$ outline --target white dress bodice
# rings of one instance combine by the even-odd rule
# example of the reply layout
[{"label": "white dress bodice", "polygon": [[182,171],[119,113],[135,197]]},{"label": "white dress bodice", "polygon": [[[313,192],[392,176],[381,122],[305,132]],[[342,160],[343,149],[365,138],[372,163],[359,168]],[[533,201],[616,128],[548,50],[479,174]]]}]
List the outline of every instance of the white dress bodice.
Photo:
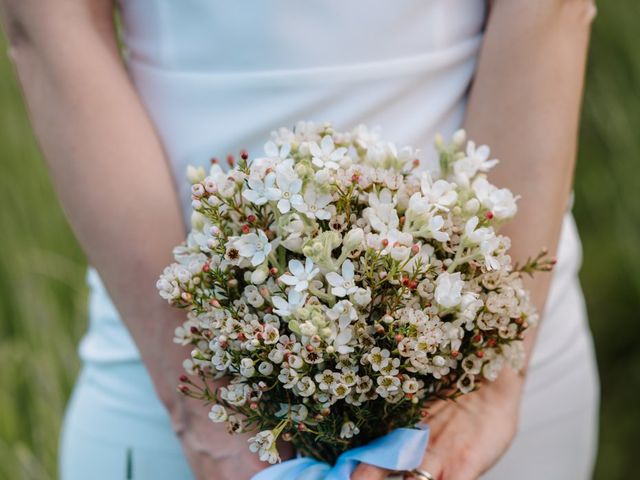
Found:
[{"label": "white dress bodice", "polygon": [[[381,126],[384,139],[419,148],[425,165],[436,160],[432,144],[435,133],[449,135],[462,124],[466,96],[476,64],[485,16],[485,0],[311,0],[304,2],[292,0],[121,0],[127,65],[135,85],[159,133],[172,168],[187,222],[190,208],[189,187],[184,175],[187,165],[206,165],[212,156],[223,158],[244,148],[252,157],[260,154],[271,130],[280,126],[292,126],[298,120],[330,121],[339,129],[348,129],[362,123]],[[138,352],[94,269],[90,269],[90,328],[79,349],[84,361],[112,361],[138,358]],[[547,311],[558,307],[565,284],[576,275],[581,251],[572,220],[568,213],[562,235],[559,258]],[[537,350],[536,357],[552,351],[563,341],[555,331]]]}]

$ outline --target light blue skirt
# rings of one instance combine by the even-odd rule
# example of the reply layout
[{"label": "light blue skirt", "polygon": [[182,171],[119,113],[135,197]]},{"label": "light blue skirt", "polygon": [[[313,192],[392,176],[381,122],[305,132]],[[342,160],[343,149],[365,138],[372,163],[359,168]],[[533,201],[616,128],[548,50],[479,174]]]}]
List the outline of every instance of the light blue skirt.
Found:
[{"label": "light blue skirt", "polygon": [[61,434],[60,451],[60,480],[194,480],[177,437],[172,430],[167,410],[157,397],[150,378],[144,365],[139,361],[132,360],[124,362],[96,363],[85,363],[76,384],[68,406]]},{"label": "light blue skirt", "polygon": [[194,480],[178,439],[172,428],[168,412],[157,396],[150,377],[134,342],[122,321],[97,271],[90,266],[87,272],[87,282],[90,289],[88,307],[89,327],[79,346],[79,354],[83,365],[66,409],[60,440],[59,455],[60,480]]}]

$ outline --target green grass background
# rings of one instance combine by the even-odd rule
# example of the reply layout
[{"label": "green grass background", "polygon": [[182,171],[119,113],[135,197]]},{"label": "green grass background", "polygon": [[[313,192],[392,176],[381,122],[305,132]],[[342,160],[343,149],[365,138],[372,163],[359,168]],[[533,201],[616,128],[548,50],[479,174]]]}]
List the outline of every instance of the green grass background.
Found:
[{"label": "green grass background", "polygon": [[[86,325],[85,259],[69,229],[52,188],[32,134],[9,60],[2,54],[0,66],[0,480],[41,480],[55,478],[57,441],[63,410],[79,366],[75,346]],[[603,393],[600,446],[595,479],[638,479],[637,455],[640,442],[640,342],[638,336],[640,324],[640,105],[640,3],[636,0],[603,0],[594,27],[581,132],[574,211],[583,241],[584,261],[581,276],[597,347]],[[6,52],[4,40],[0,38],[0,52]]]}]

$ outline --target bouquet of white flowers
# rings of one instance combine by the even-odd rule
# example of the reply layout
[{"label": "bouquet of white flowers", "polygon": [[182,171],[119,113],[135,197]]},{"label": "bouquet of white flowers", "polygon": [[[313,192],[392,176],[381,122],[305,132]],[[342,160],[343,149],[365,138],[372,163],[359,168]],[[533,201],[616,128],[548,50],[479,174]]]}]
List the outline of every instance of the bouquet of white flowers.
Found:
[{"label": "bouquet of white flowers", "polygon": [[246,152],[226,172],[215,162],[207,175],[203,169],[189,168],[193,202],[192,229],[185,243],[174,250],[176,262],[166,268],[156,285],[161,295],[174,306],[186,309],[186,322],[176,329],[175,342],[192,347],[179,390],[212,405],[209,417],[214,422],[226,422],[230,432],[256,432],[248,447],[265,461],[279,462],[276,438],[291,442],[301,454],[332,464],[341,453],[382,436],[398,427],[413,427],[423,419],[425,402],[438,398],[454,398],[478,388],[483,381],[495,379],[505,364],[518,369],[523,359],[523,333],[538,320],[522,281],[523,274],[552,268],[544,252],[515,267],[508,253],[510,239],[497,233],[498,228],[516,213],[516,199],[509,190],[489,184],[486,174],[495,164],[488,147],[467,142],[463,130],[455,134],[451,143],[435,139],[440,161],[440,172],[420,171],[416,150],[381,140],[377,131],[361,125],[349,132],[337,132],[330,123],[298,122],[293,129],[279,128],[265,145],[265,156],[250,160]]}]

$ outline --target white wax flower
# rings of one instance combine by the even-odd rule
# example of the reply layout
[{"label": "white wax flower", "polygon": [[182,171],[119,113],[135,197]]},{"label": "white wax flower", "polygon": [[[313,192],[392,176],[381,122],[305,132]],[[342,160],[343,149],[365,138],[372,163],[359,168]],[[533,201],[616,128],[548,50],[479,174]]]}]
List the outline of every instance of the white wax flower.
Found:
[{"label": "white wax flower", "polygon": [[313,279],[319,272],[318,268],[314,267],[313,261],[309,258],[306,258],[304,266],[299,260],[294,259],[289,262],[289,272],[281,276],[280,280],[288,286],[293,286],[295,290],[301,292],[307,289],[309,285],[309,281]]},{"label": "white wax flower", "polygon": [[517,211],[516,198],[509,189],[504,188],[500,189],[489,183],[485,177],[480,177],[473,181],[472,187],[476,196],[483,207],[487,208],[498,219],[505,219],[513,217]]},{"label": "white wax flower", "polygon": [[286,300],[281,297],[275,296],[272,297],[273,306],[275,307],[274,312],[282,317],[287,317],[292,315],[300,308],[304,305],[307,295],[292,289],[288,292],[288,299]]},{"label": "white wax flower", "polygon": [[276,167],[276,187],[270,189],[269,196],[277,201],[277,207],[280,213],[286,213],[290,211],[292,206],[302,205],[303,199],[300,193],[302,188],[303,182],[298,176],[292,168],[290,162],[286,161]]},{"label": "white wax flower", "polygon": [[460,304],[462,297],[462,289],[464,285],[460,272],[451,273],[443,272],[436,279],[435,297],[438,304],[446,308],[453,308]]},{"label": "white wax flower", "polygon": [[341,147],[336,149],[332,137],[326,134],[321,140],[320,147],[315,141],[308,144],[312,157],[312,163],[320,168],[338,169],[340,160],[343,158],[347,151],[347,148]]},{"label": "white wax flower", "polygon": [[224,406],[215,403],[212,407],[208,415],[211,421],[215,423],[221,423],[227,421],[228,415]]},{"label": "white wax flower", "polygon": [[265,234],[262,230],[258,230],[258,233],[251,233],[243,235],[235,242],[235,244],[239,254],[243,257],[250,259],[251,265],[256,266],[262,264],[266,259],[267,255],[271,252],[272,246]]},{"label": "white wax flower", "polygon": [[429,172],[424,172],[421,178],[421,190],[423,195],[430,204],[434,205],[443,210],[447,211],[456,201],[458,197],[455,184],[447,182],[446,180],[440,179],[433,181]]},{"label": "white wax flower", "polygon": [[244,198],[256,205],[263,205],[271,200],[275,200],[277,196],[274,191],[274,187],[276,176],[274,172],[271,172],[263,179],[251,176],[247,180],[249,189],[243,190],[242,194]]},{"label": "white wax flower", "polygon": [[288,159],[291,151],[291,146],[289,142],[284,142],[279,149],[275,142],[271,140],[264,143],[264,151],[267,156],[274,159],[281,160]]},{"label": "white wax flower", "polygon": [[342,265],[341,269],[342,275],[332,272],[327,273],[326,278],[329,283],[332,286],[331,293],[339,297],[344,297],[357,291],[357,286],[354,281],[355,269],[351,260],[346,260]]},{"label": "white wax flower", "polygon": [[305,189],[303,196],[303,202],[298,204],[294,204],[294,208],[312,219],[330,220],[331,216],[330,210],[327,208],[331,202],[332,198],[329,194],[319,192],[317,187],[312,184]]}]

